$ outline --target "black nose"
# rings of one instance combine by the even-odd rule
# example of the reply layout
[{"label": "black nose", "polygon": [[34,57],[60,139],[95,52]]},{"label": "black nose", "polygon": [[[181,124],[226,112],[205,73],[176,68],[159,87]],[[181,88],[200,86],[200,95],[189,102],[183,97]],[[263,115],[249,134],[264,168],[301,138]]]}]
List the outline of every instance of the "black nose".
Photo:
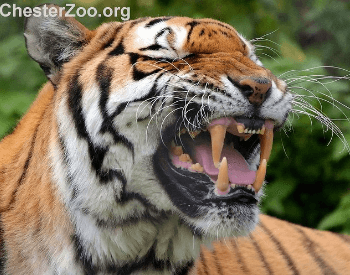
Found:
[{"label": "black nose", "polygon": [[249,102],[255,105],[261,105],[266,99],[271,91],[272,83],[271,81],[265,78],[247,78],[240,81],[239,80],[239,85],[241,89],[242,94],[246,97],[248,98]]}]

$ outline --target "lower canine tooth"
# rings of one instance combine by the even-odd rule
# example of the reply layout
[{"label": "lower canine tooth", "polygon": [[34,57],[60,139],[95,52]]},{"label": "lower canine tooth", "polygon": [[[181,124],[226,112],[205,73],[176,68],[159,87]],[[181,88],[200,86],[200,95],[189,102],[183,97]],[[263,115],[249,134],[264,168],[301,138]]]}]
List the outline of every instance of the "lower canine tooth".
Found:
[{"label": "lower canine tooth", "polygon": [[216,182],[216,188],[222,192],[226,192],[229,187],[228,168],[227,160],[225,156],[220,163],[218,178]]},{"label": "lower canine tooth", "polygon": [[208,128],[208,132],[209,131],[211,136],[212,152],[212,156],[214,164],[215,167],[218,168],[220,163],[221,153],[223,148],[225,136],[226,134],[227,126],[219,124],[217,124]]},{"label": "lower canine tooth", "polygon": [[265,159],[264,158],[261,162],[257,172],[255,180],[253,184],[253,188],[254,188],[256,193],[260,190],[263,184],[265,178],[267,165],[267,160]]},{"label": "lower canine tooth", "polygon": [[183,162],[187,162],[192,163],[192,161],[189,155],[187,154],[182,154],[179,156],[179,160]]},{"label": "lower canine tooth", "polygon": [[269,159],[272,148],[273,142],[273,134],[274,136],[273,129],[273,122],[269,121],[266,122],[267,127],[265,129],[265,125],[263,128],[265,133],[264,134],[260,134],[260,142],[261,150],[260,161],[264,160],[265,158],[267,162]]}]

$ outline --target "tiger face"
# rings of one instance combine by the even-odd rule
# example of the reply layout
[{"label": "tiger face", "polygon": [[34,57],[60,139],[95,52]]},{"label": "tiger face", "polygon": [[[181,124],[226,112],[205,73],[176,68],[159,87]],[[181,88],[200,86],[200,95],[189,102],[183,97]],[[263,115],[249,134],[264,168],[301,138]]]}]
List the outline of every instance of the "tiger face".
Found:
[{"label": "tiger face", "polygon": [[[250,232],[257,222],[258,208],[257,204],[262,193],[261,189],[272,144],[273,132],[282,126],[291,108],[291,95],[286,89],[286,84],[265,68],[255,55],[253,46],[230,26],[214,20],[166,17],[151,19],[141,19],[124,23],[108,23],[91,32],[72,20],[56,19],[41,29],[41,38],[48,54],[35,52],[34,43],[38,42],[33,31],[35,20],[28,21],[26,35],[29,54],[39,62],[58,91],[57,102],[57,119],[58,133],[64,148],[68,147],[67,160],[70,168],[67,172],[72,175],[79,175],[79,182],[73,182],[72,192],[86,194],[82,197],[94,198],[86,202],[76,194],[78,206],[116,218],[125,215],[119,213],[118,201],[132,193],[135,201],[133,212],[141,216],[150,209],[175,213],[187,224],[202,234],[228,236]],[[94,187],[103,184],[112,194],[104,194],[105,190],[95,193]],[[59,27],[71,30],[71,38],[61,31]],[[65,192],[66,201],[71,201],[72,194]],[[95,196],[105,197],[105,204]]]},{"label": "tiger face", "polygon": [[[135,244],[148,248],[154,247],[155,240],[167,235],[160,229],[171,221],[175,221],[169,228],[179,226],[186,236],[211,239],[221,237],[248,234],[258,222],[258,205],[275,131],[282,127],[291,108],[292,95],[288,91],[285,83],[265,68],[254,53],[254,47],[229,25],[210,19],[195,19],[176,17],[144,18],[123,23],[115,22],[104,24],[92,32],[73,19],[64,17],[30,18],[26,21],[26,43],[30,56],[40,64],[55,89],[54,99],[51,108],[53,113],[50,149],[50,161],[53,181],[74,225],[77,240],[84,244],[84,253],[96,266],[112,261],[121,264],[133,257],[142,257],[148,250],[133,252],[119,247],[123,237],[135,240]],[[129,232],[116,236],[114,228],[129,228]],[[111,256],[105,256],[108,251],[114,251]]]}]

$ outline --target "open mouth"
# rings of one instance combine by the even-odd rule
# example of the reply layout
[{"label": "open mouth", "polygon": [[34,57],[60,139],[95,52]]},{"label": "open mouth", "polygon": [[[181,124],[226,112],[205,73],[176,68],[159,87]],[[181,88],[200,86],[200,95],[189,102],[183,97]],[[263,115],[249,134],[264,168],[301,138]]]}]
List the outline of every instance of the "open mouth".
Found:
[{"label": "open mouth", "polygon": [[[216,119],[207,125],[206,129],[189,132],[182,128],[178,136],[171,142],[170,149],[170,158],[173,165],[177,168],[186,169],[194,173],[203,173],[207,175],[215,185],[215,193],[220,196],[228,194],[230,190],[240,187],[244,187],[257,193],[263,184],[266,172],[266,168],[272,147],[274,122],[270,120],[241,118],[223,117],[225,118]],[[259,168],[255,171],[250,169],[247,161],[249,156],[260,142],[261,151]]]},{"label": "open mouth", "polygon": [[[257,118],[231,117],[223,117],[211,121],[206,127],[192,132],[182,128],[175,133],[173,125],[163,132],[164,147],[160,145],[153,159],[154,168],[159,179],[174,204],[183,212],[192,217],[196,217],[203,214],[203,209],[213,209],[214,204],[218,209],[226,209],[230,206],[237,207],[249,207],[246,210],[257,204],[258,193],[263,184],[266,172],[266,168],[272,147],[273,141],[274,121]],[[256,161],[260,143],[260,161],[258,167]]]}]

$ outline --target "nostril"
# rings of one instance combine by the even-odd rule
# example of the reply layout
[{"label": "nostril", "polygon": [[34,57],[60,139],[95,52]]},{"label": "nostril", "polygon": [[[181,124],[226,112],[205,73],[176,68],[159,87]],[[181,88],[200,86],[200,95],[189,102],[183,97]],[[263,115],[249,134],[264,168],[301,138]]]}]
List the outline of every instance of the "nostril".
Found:
[{"label": "nostril", "polygon": [[241,91],[241,92],[244,96],[248,98],[249,97],[254,93],[254,92],[251,86],[247,85],[243,85],[239,87]]}]

